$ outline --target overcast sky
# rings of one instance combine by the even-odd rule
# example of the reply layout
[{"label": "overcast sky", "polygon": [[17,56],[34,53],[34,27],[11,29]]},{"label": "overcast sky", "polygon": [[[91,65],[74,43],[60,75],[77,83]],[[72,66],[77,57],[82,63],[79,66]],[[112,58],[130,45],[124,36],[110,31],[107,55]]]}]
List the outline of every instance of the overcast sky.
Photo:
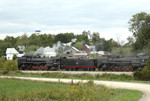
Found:
[{"label": "overcast sky", "polygon": [[128,36],[132,36],[132,33],[128,31],[129,26],[128,21],[133,17],[131,16],[142,11],[146,12],[146,13],[150,14],[150,0],[0,0],[0,39],[2,39],[7,35],[12,36],[23,35],[21,34],[26,33],[29,35],[35,31],[35,29],[39,28],[42,32],[43,33],[47,33],[56,34],[62,32],[73,32],[76,34],[81,34],[84,30],[88,31],[89,29],[92,33],[95,32],[99,32],[101,37],[103,37],[107,39],[114,38],[112,39],[116,40],[118,36],[121,40],[125,40]]}]

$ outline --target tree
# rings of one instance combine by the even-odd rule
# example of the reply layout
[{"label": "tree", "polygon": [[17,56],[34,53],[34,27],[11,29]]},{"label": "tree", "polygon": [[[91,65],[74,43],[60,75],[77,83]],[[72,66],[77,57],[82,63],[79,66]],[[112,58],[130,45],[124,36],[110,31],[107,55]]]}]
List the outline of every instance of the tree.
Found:
[{"label": "tree", "polygon": [[83,50],[83,43],[81,42],[76,42],[78,43],[74,44],[74,47],[80,50]]},{"label": "tree", "polygon": [[11,45],[11,47],[15,47],[15,45],[17,41],[17,39],[11,36],[6,36],[6,39],[5,37],[4,42],[12,44]]},{"label": "tree", "polygon": [[35,50],[39,48],[39,46],[31,45],[27,47],[26,46],[25,52],[35,51]]},{"label": "tree", "polygon": [[133,37],[129,36],[127,39],[128,42],[124,45],[129,47],[133,46],[133,45],[135,41]]},{"label": "tree", "polygon": [[54,43],[54,39],[52,35],[51,34],[45,35],[47,34],[41,34],[43,35],[39,35],[39,38],[41,39],[39,39],[41,43],[40,45],[42,46],[46,46],[44,47],[48,46],[52,47]]},{"label": "tree", "polygon": [[112,39],[107,40],[110,45],[111,48],[115,47],[119,47],[119,45],[116,41],[111,38]]},{"label": "tree", "polygon": [[142,13],[138,13],[134,15],[133,15],[129,22],[130,26],[129,25],[129,30],[132,32],[135,39],[135,43],[133,45],[135,50],[142,50],[147,44],[148,46],[148,44],[150,40],[150,15],[144,12],[140,12]]},{"label": "tree", "polygon": [[103,38],[101,38],[101,43],[96,43],[96,51],[109,51],[110,53],[111,49],[110,43]]},{"label": "tree", "polygon": [[86,35],[81,34],[83,35],[76,35],[77,41],[78,42],[82,42],[84,44],[88,44],[89,43],[88,36]]},{"label": "tree", "polygon": [[6,54],[6,49],[13,46],[12,45],[12,44],[8,42],[2,41],[0,43],[0,55],[3,56]]},{"label": "tree", "polygon": [[31,45],[40,46],[41,44],[41,42],[39,34],[33,33],[29,38],[29,45]]},{"label": "tree", "polygon": [[29,43],[29,39],[27,35],[28,34],[24,34],[21,36],[17,37],[17,43],[15,44],[19,45],[24,46],[26,47]]},{"label": "tree", "polygon": [[92,43],[94,44],[100,42],[100,34],[97,32],[96,32],[92,34]]},{"label": "tree", "polygon": [[56,42],[61,41],[62,43],[66,43],[71,42],[71,39],[75,38],[74,35],[74,33],[60,33],[59,35],[58,33],[55,37],[55,43],[58,43]]}]

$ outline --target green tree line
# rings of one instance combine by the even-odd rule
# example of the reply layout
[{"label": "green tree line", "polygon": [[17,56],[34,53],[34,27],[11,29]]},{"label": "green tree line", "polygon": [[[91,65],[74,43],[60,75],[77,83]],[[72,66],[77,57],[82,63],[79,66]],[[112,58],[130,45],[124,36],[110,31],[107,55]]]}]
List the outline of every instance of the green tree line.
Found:
[{"label": "green tree line", "polygon": [[18,49],[17,45],[18,46],[24,46],[26,47],[25,52],[34,51],[38,48],[42,46],[44,47],[49,46],[51,47],[59,41],[62,43],[66,43],[71,42],[71,40],[75,38],[77,39],[76,42],[74,42],[71,44],[80,50],[84,49],[83,48],[83,45],[86,44],[91,45],[91,44],[96,46],[97,47],[96,50],[98,51],[102,50],[107,51],[111,51],[114,46],[118,46],[118,43],[112,39],[108,40],[103,39],[105,38],[100,38],[100,34],[97,32],[98,33],[93,33],[91,34],[91,38],[88,38],[90,31],[83,31],[82,34],[66,33],[60,33],[56,35],[48,34],[38,34],[34,33],[30,36],[29,36],[26,34],[24,34],[15,38],[16,37],[10,36],[5,36],[7,37],[3,40],[0,40],[0,56],[5,55],[7,47],[8,48],[13,48],[11,47]]}]

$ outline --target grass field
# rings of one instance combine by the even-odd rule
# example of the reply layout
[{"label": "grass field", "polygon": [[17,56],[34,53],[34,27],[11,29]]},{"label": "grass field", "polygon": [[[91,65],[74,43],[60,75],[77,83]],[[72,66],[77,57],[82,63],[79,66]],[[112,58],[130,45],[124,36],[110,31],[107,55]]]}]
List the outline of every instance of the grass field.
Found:
[{"label": "grass field", "polygon": [[14,76],[18,76],[33,77],[37,77],[44,78],[42,77],[47,78],[61,78],[74,79],[89,80],[103,80],[114,81],[118,81],[133,82],[148,83],[150,83],[150,81],[141,81],[135,80],[133,76],[123,74],[119,75],[111,74],[106,74],[106,73],[102,75],[97,75],[93,76],[88,74],[82,74],[78,75],[80,74],[72,75],[68,74],[56,73],[23,73],[19,71],[11,71],[7,72],[0,72],[0,75]]},{"label": "grass field", "polygon": [[42,101],[84,101],[137,101],[142,95],[143,94],[139,91],[132,90],[116,89],[111,89],[101,85],[102,86],[98,86],[94,85],[92,81],[89,82],[85,84],[81,83],[75,84],[70,84],[56,83],[40,82],[26,81],[20,80],[4,79],[0,79],[0,101]]}]

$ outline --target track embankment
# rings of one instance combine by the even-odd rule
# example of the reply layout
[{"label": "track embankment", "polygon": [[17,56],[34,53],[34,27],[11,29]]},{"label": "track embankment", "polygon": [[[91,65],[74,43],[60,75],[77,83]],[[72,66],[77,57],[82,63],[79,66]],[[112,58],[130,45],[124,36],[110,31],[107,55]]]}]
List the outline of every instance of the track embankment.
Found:
[{"label": "track embankment", "polygon": [[27,73],[61,73],[74,75],[75,74],[84,74],[97,75],[101,75],[106,73],[109,74],[113,74],[117,75],[124,74],[129,75],[133,75],[133,72],[106,72],[102,71],[104,72],[100,71],[22,71],[20,72]]},{"label": "track embankment", "polygon": [[[150,84],[138,83],[121,82],[109,81],[100,81],[94,80],[94,82],[93,80],[94,84],[100,85],[104,85],[111,88],[120,88],[127,89],[138,90],[143,92],[143,95],[141,99],[138,100],[141,101],[150,101]],[[27,80],[37,81],[52,82],[57,82],[70,83],[74,83],[81,82],[85,83],[89,81],[87,80],[81,80],[65,79],[61,79],[45,78],[40,78],[26,77],[22,77],[6,76],[0,76],[0,78],[14,79]]]}]

